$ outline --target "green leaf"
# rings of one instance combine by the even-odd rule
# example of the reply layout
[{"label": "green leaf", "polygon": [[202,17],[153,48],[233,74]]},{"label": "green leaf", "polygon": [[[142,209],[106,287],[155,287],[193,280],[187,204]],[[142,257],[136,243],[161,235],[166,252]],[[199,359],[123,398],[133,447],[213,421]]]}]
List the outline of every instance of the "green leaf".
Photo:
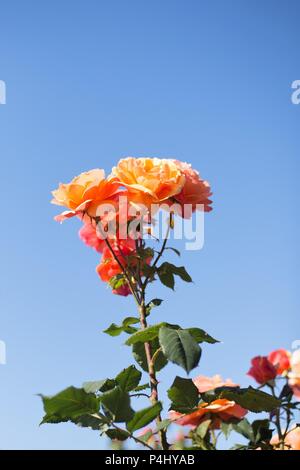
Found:
[{"label": "green leaf", "polygon": [[229,436],[232,430],[233,430],[232,423],[229,422],[229,423],[222,421],[221,424],[221,430],[223,433],[226,439],[228,439]]},{"label": "green leaf", "polygon": [[108,379],[103,380],[95,381],[84,382],[82,386],[85,392],[87,393],[91,393],[104,392],[109,390],[115,387],[115,380],[106,378]]},{"label": "green leaf", "polygon": [[159,331],[159,341],[165,356],[172,362],[184,368],[188,373],[198,365],[201,355],[201,349],[189,332],[185,330],[176,330],[168,327],[162,326]]},{"label": "green leaf", "polygon": [[138,330],[136,328],[131,326],[132,325],[138,323],[139,323],[139,319],[135,317],[128,317],[123,320],[122,325],[119,326],[114,323],[113,323],[105,330],[103,332],[111,336],[118,336],[123,332],[130,334],[131,334]]},{"label": "green leaf", "polygon": [[164,271],[159,268],[158,267],[157,272],[158,276],[162,284],[171,289],[174,290],[175,282],[174,276],[172,272],[166,271]]},{"label": "green leaf", "polygon": [[215,339],[203,330],[198,328],[187,328],[187,330],[193,337],[198,343],[206,342],[211,344],[218,343],[219,341]]},{"label": "green leaf", "polygon": [[197,427],[196,432],[198,436],[202,439],[204,439],[206,435],[212,420],[208,419],[204,421]]},{"label": "green leaf", "polygon": [[132,417],[134,412],[130,406],[130,398],[128,393],[123,390],[118,386],[114,388],[114,389],[104,393],[101,398],[101,403],[104,408],[111,416],[115,422],[125,422],[129,421]]},{"label": "green leaf", "polygon": [[[147,360],[145,352],[144,343],[138,343],[134,344],[132,349],[134,358],[136,361],[145,372],[148,372],[148,367]],[[166,366],[168,361],[161,350],[156,356],[155,365],[155,369],[157,373]],[[152,354],[155,354],[160,347],[159,343],[158,338],[156,338],[150,342],[151,350]]]},{"label": "green leaf", "polygon": [[263,420],[256,420],[252,422],[252,427],[254,435],[254,441],[255,443],[259,443],[261,441],[268,441],[271,439],[272,435],[272,430],[268,427],[270,427],[270,422],[267,418]]},{"label": "green leaf", "polygon": [[168,273],[179,276],[183,281],[188,282],[192,282],[192,278],[191,277],[187,272],[184,266],[178,267],[170,263],[166,262],[164,262],[157,270],[158,275],[160,276],[161,274]]},{"label": "green leaf", "polygon": [[158,337],[158,333],[160,328],[167,324],[164,322],[158,324],[150,326],[142,330],[140,330],[133,334],[129,337],[125,344],[128,345],[132,345],[139,342],[146,343],[144,342],[149,342]]},{"label": "green leaf", "polygon": [[154,434],[155,434],[161,430],[165,430],[170,426],[168,425],[172,424],[172,420],[168,419],[165,419],[161,421],[157,426],[153,433]]},{"label": "green leaf", "polygon": [[145,390],[150,388],[150,386],[147,382],[146,384],[145,384],[140,385],[136,387],[131,391],[137,392]]},{"label": "green leaf", "polygon": [[251,440],[249,441],[254,441],[254,435],[252,427],[248,420],[244,418],[244,419],[237,423],[233,423],[232,426],[233,430],[244,436],[245,438]]},{"label": "green leaf", "polygon": [[130,437],[129,433],[127,431],[119,429],[116,429],[112,428],[114,429],[109,429],[106,431],[106,435],[112,440],[124,441],[129,437]]},{"label": "green leaf", "polygon": [[170,409],[184,413],[190,412],[193,408],[197,406],[199,401],[199,393],[197,388],[191,379],[187,379],[183,378],[177,376],[174,381],[171,387],[168,391],[168,396],[172,402],[170,408]]},{"label": "green leaf", "polygon": [[45,414],[41,424],[63,422],[71,420],[72,421],[81,416],[87,414],[95,414],[99,409],[99,399],[94,395],[86,392],[82,389],[76,388],[71,386],[57,394],[53,396],[49,397],[40,394],[43,402]]},{"label": "green leaf", "polygon": [[119,373],[115,379],[116,382],[122,390],[126,391],[130,391],[136,388],[138,385],[141,379],[142,373],[136,369],[137,368],[133,365],[129,366],[131,367],[126,368],[121,372]]},{"label": "green leaf", "polygon": [[83,415],[73,420],[72,421],[80,427],[88,428],[99,431],[99,430],[103,431],[103,430],[107,424],[107,420],[103,419],[105,420],[99,418],[94,415]]},{"label": "green leaf", "polygon": [[270,412],[276,408],[280,406],[281,402],[280,400],[260,390],[255,389],[251,387],[245,388],[241,388],[223,387],[215,389],[215,394],[220,398],[224,398],[235,401],[239,405],[248,410],[256,413],[265,411],[266,412]]},{"label": "green leaf", "polygon": [[151,422],[158,416],[162,409],[162,405],[159,401],[153,405],[144,409],[141,410],[135,413],[133,417],[127,424],[127,429],[132,433],[137,430],[147,425]]},{"label": "green leaf", "polygon": [[149,315],[152,309],[153,308],[159,306],[160,306],[163,301],[162,299],[154,298],[146,305],[146,312],[147,316]]}]

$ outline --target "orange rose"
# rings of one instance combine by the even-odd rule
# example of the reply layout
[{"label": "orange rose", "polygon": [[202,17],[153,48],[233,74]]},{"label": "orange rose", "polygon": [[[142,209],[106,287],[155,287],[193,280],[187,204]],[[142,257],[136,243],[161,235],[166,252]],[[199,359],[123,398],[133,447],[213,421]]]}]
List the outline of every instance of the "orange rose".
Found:
[{"label": "orange rose", "polygon": [[299,349],[295,351],[294,351],[291,358],[291,370],[288,374],[289,384],[293,391],[294,395],[298,398],[300,398],[300,349]]},{"label": "orange rose", "polygon": [[[177,424],[184,425],[198,426],[203,421],[207,418],[207,414],[211,413],[210,418],[213,418],[213,422],[212,427],[215,429],[219,427],[221,421],[227,421],[233,418],[242,419],[247,414],[247,410],[238,405],[233,401],[225,399],[217,399],[208,404],[209,403],[201,403],[196,411],[190,414],[186,415],[173,411],[170,412],[170,418],[175,420]],[[231,387],[238,387],[238,384],[233,383],[230,379],[223,380],[220,375],[209,377],[201,375],[192,380],[201,394],[211,390],[224,386]]]},{"label": "orange rose", "polygon": [[69,218],[84,212],[88,212],[90,216],[94,215],[99,205],[106,202],[120,192],[120,186],[116,178],[111,178],[105,179],[105,175],[104,170],[99,169],[96,169],[83,173],[76,177],[69,184],[60,184],[58,188],[52,192],[53,196],[51,203],[67,207],[69,210],[62,213],[54,218],[61,223],[65,218]]},{"label": "orange rose", "polygon": [[191,212],[193,212],[197,209],[197,205],[203,205],[203,210],[208,213],[213,208],[209,205],[213,202],[209,198],[212,194],[210,186],[208,182],[202,179],[197,171],[192,168],[190,164],[181,162],[176,160],[174,162],[178,167],[182,173],[185,177],[185,182],[182,189],[180,193],[179,193],[174,196],[174,200],[181,205],[182,210],[182,214],[189,218],[192,214],[188,211],[184,212],[184,205],[191,205]]},{"label": "orange rose", "polygon": [[185,182],[185,176],[173,160],[169,159],[149,158],[137,158],[129,157],[119,161],[118,165],[112,169],[112,174],[119,180],[120,184],[127,188],[131,201],[138,202],[145,204],[148,208],[151,204],[156,204],[167,200],[181,191]]},{"label": "orange rose", "polygon": [[268,359],[276,368],[278,376],[279,375],[286,375],[287,372],[290,368],[290,358],[291,354],[287,351],[284,349],[280,349],[273,351],[268,355]]},{"label": "orange rose", "polygon": [[220,427],[220,421],[227,421],[232,418],[241,419],[246,415],[247,411],[233,401],[225,399],[218,399],[208,403],[201,403],[197,410],[187,415],[172,411],[170,413],[170,419],[174,420],[178,424],[182,425],[199,426],[201,422],[210,417],[213,421],[212,427],[215,429]]},{"label": "orange rose", "polygon": [[284,448],[282,449],[280,448],[279,443],[279,439],[278,435],[276,435],[271,439],[270,444],[274,446],[277,450],[300,450],[300,428],[298,427],[294,427],[296,428],[291,429],[287,434],[284,441]]}]

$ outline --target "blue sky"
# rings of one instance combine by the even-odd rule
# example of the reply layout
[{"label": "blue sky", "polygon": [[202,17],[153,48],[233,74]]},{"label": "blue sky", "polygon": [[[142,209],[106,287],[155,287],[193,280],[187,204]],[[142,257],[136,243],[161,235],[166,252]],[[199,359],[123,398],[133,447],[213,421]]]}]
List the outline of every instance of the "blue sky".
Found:
[{"label": "blue sky", "polygon": [[[180,1],[176,0],[128,1],[12,1],[1,4],[0,59],[0,77],[7,85],[7,105],[0,105],[0,141],[2,204],[1,256],[0,337],[7,345],[7,365],[0,365],[0,449],[98,449],[106,445],[95,432],[80,429],[68,424],[37,427],[43,412],[37,393],[52,394],[69,385],[113,375],[131,363],[130,354],[121,337],[113,339],[101,333],[108,325],[134,313],[134,301],[113,296],[99,281],[95,272],[98,256],[82,244],[77,236],[78,222],[70,221],[60,226],[52,220],[58,209],[49,204],[50,192],[61,181],[67,181],[80,172],[97,167],[108,171],[123,156],[169,156],[191,162],[211,184],[213,189],[214,211],[205,217],[205,245],[202,251],[183,253],[183,260],[194,280],[194,285],[178,283],[175,294],[158,286],[153,291],[155,296],[165,298],[164,304],[153,313],[153,322],[164,320],[203,328],[223,342],[205,347],[200,365],[194,374],[221,374],[245,385],[253,383],[246,375],[251,357],[279,347],[291,348],[291,342],[300,338],[299,324],[298,265],[299,249],[298,196],[300,107],[291,103],[291,83],[300,77],[298,56],[300,7],[297,1]],[[179,368],[172,366],[161,375],[162,389],[167,388],[175,374],[183,374]]]}]

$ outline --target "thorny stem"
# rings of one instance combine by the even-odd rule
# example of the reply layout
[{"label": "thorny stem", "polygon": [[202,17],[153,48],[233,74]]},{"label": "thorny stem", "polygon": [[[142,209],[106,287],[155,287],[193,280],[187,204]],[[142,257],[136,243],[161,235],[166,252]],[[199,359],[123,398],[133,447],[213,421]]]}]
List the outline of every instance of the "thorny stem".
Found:
[{"label": "thorny stem", "polygon": [[[151,392],[150,399],[153,405],[158,402],[158,382],[156,378],[155,368],[154,366],[154,362],[151,350],[151,346],[149,342],[144,343],[145,351],[147,362],[150,381]],[[146,312],[145,297],[145,293],[143,288],[141,295],[140,314],[140,318],[141,328],[143,329],[147,328]],[[163,450],[169,450],[169,444],[168,444],[165,430],[161,429],[159,433],[161,444]],[[159,414],[156,420],[159,425],[162,421],[161,414]]]},{"label": "thorny stem", "polygon": [[[144,282],[142,282],[141,277],[140,261],[138,259],[138,267],[136,277],[137,284],[139,288],[136,289],[131,280],[126,269],[123,265],[114,251],[106,237],[105,241],[114,259],[117,263],[122,271],[138,306],[140,317],[141,328],[143,329],[147,328],[145,295],[145,291],[148,284],[151,279],[151,275],[146,277]],[[158,402],[158,383],[155,370],[155,360],[158,356],[155,352],[152,356],[151,345],[148,341],[144,344],[150,382],[151,392],[150,399],[153,405]],[[173,214],[171,212],[166,234],[160,250],[151,268],[155,268],[163,254],[169,237]],[[163,450],[168,450],[169,446],[165,430],[161,429],[158,433],[160,438],[161,446]],[[143,441],[130,434],[130,437],[140,444],[142,444],[152,450],[152,448]],[[162,421],[161,414],[160,413],[156,419],[158,426]],[[118,426],[113,425],[116,430]]]}]

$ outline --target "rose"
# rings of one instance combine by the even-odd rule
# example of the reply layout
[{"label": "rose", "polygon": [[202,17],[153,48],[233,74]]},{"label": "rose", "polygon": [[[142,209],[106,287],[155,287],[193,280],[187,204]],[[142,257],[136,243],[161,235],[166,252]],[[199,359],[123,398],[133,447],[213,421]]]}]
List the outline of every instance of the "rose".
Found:
[{"label": "rose", "polygon": [[[175,202],[179,203],[181,207],[181,214],[186,217],[190,217],[192,212],[194,212],[197,208],[197,206],[202,205],[205,212],[209,212],[213,208],[209,205],[213,202],[209,198],[212,194],[210,186],[208,182],[202,179],[197,171],[192,168],[190,164],[182,162],[175,160],[175,163],[185,177],[185,182],[180,193],[176,194],[173,198]],[[185,205],[191,206],[184,209]]]},{"label": "rose", "polygon": [[69,209],[56,216],[54,220],[61,222],[67,218],[69,218],[79,214],[87,212],[90,216],[94,216],[99,205],[108,201],[120,192],[120,186],[116,178],[105,178],[104,170],[99,169],[95,169],[81,174],[73,179],[69,184],[60,184],[58,188],[52,192],[53,196],[52,203],[57,205],[64,206]]},{"label": "rose", "polygon": [[273,351],[268,355],[268,359],[276,368],[277,374],[280,375],[286,375],[287,372],[290,368],[290,353],[284,349],[280,349]]},{"label": "rose", "polygon": [[218,399],[208,403],[201,403],[196,411],[186,415],[173,411],[169,413],[170,418],[178,424],[185,426],[185,425],[189,425],[195,427],[208,418],[212,419],[212,428],[216,429],[220,427],[221,421],[228,421],[233,418],[238,419],[242,419],[246,415],[247,411],[233,401],[225,399]]},{"label": "rose", "polygon": [[216,375],[212,377],[209,377],[200,375],[193,379],[194,384],[195,384],[198,389],[199,393],[204,393],[208,391],[213,390],[216,388],[225,386],[228,387],[237,387],[240,385],[232,383],[231,379],[227,379],[225,382],[220,375]]},{"label": "rose", "polygon": [[249,370],[247,374],[256,380],[260,384],[264,384],[276,378],[277,372],[276,367],[269,361],[268,357],[264,356],[255,356],[251,361],[252,366]]},{"label": "rose", "polygon": [[101,238],[98,236],[96,226],[90,223],[85,223],[79,232],[79,236],[82,241],[88,246],[95,249],[98,252],[102,252],[104,247],[106,246],[105,240]]},{"label": "rose", "polygon": [[[232,418],[241,419],[246,415],[247,411],[232,401],[225,399],[217,399],[208,404],[209,403],[201,403],[196,411],[190,414],[186,415],[173,411],[170,412],[170,418],[176,421],[177,424],[184,425],[198,426],[203,420],[207,418],[207,414],[211,412],[211,417],[213,421],[212,427],[215,429],[219,427],[221,421],[227,421]],[[234,383],[229,379],[224,381],[220,375],[217,375],[210,377],[200,375],[192,380],[198,389],[199,393],[204,393],[222,386],[233,387],[238,387],[239,385]]]},{"label": "rose", "polygon": [[270,444],[274,446],[276,450],[300,450],[300,428],[298,427],[294,427],[293,429],[289,430],[285,437],[284,442],[283,448],[281,448],[280,444],[280,440],[278,436],[278,435],[273,436],[270,442]]},{"label": "rose", "polygon": [[[103,248],[103,252],[100,264],[97,266],[96,270],[102,280],[103,281],[108,282],[115,276],[122,273],[122,266],[126,269],[133,264],[136,264],[136,260],[134,258],[135,248],[135,241],[131,239],[127,239],[125,240],[119,240],[112,243],[110,245],[115,254],[115,258],[110,249],[107,245]],[[118,258],[119,262],[120,263],[115,259]]]},{"label": "rose", "polygon": [[295,351],[294,351],[291,358],[291,370],[288,374],[289,384],[293,391],[294,395],[298,398],[300,398],[300,349],[299,349]]},{"label": "rose", "polygon": [[127,188],[131,201],[138,202],[144,204],[148,207],[152,204],[160,203],[167,200],[181,191],[185,182],[185,176],[176,163],[170,159],[148,158],[137,158],[129,157],[120,160],[117,166],[112,169],[112,175],[118,179],[120,184]]}]

